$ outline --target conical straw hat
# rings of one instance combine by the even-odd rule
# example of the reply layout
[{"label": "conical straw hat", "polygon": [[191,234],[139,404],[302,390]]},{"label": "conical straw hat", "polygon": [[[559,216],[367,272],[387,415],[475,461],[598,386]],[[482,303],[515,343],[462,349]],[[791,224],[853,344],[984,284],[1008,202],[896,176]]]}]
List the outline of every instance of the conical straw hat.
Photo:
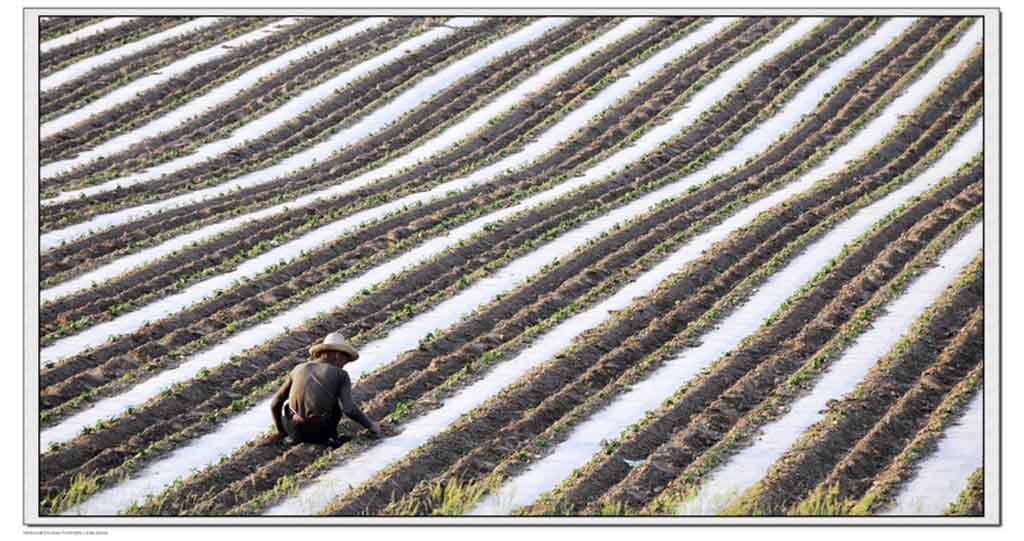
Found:
[{"label": "conical straw hat", "polygon": [[326,336],[322,343],[316,344],[311,347],[309,351],[311,355],[316,355],[320,352],[330,350],[343,352],[349,354],[353,360],[358,359],[359,353],[340,332],[334,332]]}]

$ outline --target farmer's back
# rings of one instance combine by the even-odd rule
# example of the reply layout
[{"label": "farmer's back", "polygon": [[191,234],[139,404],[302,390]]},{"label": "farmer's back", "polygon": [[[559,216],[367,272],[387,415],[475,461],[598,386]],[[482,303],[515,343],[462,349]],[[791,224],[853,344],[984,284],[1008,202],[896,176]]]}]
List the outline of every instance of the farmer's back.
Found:
[{"label": "farmer's back", "polygon": [[338,407],[338,403],[344,383],[348,380],[348,375],[344,370],[326,362],[307,361],[293,368],[290,374],[291,384],[288,400],[289,406],[293,412],[303,417],[309,417],[319,414],[328,414]]}]

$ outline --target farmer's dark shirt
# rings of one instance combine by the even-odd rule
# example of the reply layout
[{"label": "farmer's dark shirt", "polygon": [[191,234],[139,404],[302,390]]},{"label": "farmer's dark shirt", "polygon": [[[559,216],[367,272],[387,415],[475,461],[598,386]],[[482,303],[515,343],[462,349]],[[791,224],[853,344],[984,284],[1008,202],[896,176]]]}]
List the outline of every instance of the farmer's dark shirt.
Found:
[{"label": "farmer's dark shirt", "polygon": [[368,417],[354,404],[351,391],[351,380],[346,371],[326,362],[308,361],[293,368],[273,398],[272,409],[278,430],[283,433],[281,418],[282,405],[287,401],[290,410],[303,417],[309,418],[319,415],[330,417],[338,404],[343,414],[370,430],[372,424]]}]

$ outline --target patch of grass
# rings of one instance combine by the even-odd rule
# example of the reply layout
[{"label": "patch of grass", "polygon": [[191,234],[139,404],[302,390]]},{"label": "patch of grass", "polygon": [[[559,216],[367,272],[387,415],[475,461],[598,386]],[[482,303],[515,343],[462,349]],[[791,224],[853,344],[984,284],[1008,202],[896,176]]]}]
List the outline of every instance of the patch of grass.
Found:
[{"label": "patch of grass", "polygon": [[471,482],[463,482],[457,479],[441,480],[434,481],[429,487],[425,496],[421,498],[408,497],[392,504],[385,509],[384,514],[399,516],[420,515],[455,516],[463,515],[471,511],[485,494],[496,491],[502,482],[498,476],[490,476],[482,480]]},{"label": "patch of grass", "polygon": [[78,505],[89,495],[95,492],[98,489],[97,478],[92,476],[86,476],[82,472],[73,477],[72,481],[67,489],[59,493],[49,501],[43,501],[44,505],[48,508],[51,514],[57,514],[64,510],[71,509]]}]

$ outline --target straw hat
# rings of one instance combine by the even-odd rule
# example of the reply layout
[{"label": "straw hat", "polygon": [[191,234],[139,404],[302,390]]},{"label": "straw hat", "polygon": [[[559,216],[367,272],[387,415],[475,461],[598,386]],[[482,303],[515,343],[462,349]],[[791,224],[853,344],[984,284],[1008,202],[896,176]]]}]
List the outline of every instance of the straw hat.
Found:
[{"label": "straw hat", "polygon": [[322,343],[313,345],[309,350],[310,354],[314,356],[323,351],[337,351],[349,354],[353,361],[359,358],[359,353],[340,332],[335,332],[327,335],[324,339]]}]

